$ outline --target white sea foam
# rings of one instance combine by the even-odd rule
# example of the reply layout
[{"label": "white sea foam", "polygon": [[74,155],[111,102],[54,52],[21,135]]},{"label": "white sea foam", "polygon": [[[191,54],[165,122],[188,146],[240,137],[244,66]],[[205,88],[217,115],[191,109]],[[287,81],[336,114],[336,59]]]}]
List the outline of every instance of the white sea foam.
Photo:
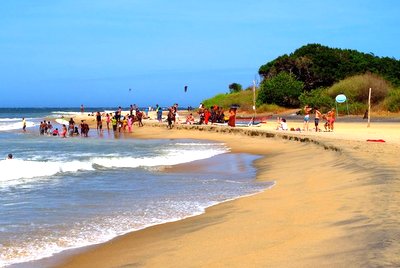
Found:
[{"label": "white sea foam", "polygon": [[57,162],[39,161],[35,161],[16,159],[9,160],[0,160],[0,170],[2,171],[2,175],[0,179],[0,185],[7,186],[19,184],[28,182],[20,179],[30,179],[38,177],[45,177],[53,175],[64,172],[75,172],[81,170],[94,170],[91,163],[75,161],[69,162]]},{"label": "white sea foam", "polygon": [[64,111],[55,111],[51,112],[51,114],[56,115],[81,115],[81,112],[74,112],[68,111],[70,112]]},{"label": "white sea foam", "polygon": [[88,171],[95,170],[96,166],[107,168],[131,168],[144,167],[167,166],[179,164],[209,158],[227,151],[223,148],[213,148],[215,149],[191,150],[190,152],[179,150],[170,150],[159,156],[141,157],[128,156],[126,157],[110,156],[90,157],[83,161],[69,161],[64,158],[59,158],[63,161],[44,161],[39,159],[35,161],[18,159],[6,160],[0,160],[0,169],[2,173],[0,180],[0,186],[7,186],[30,182],[28,179],[48,177],[60,173],[71,172]]},{"label": "white sea foam", "polygon": [[[0,121],[0,131],[7,131],[11,130],[22,129],[22,120],[19,118],[1,118]],[[33,121],[27,120],[26,122],[27,128],[35,126],[35,124]]]},{"label": "white sea foam", "polygon": [[55,238],[50,234],[42,240],[38,239],[14,246],[0,253],[0,267],[8,265],[33,261],[52,256],[63,251],[70,249],[78,248],[101,243],[108,241],[118,236],[131,232],[140,230],[148,227],[170,222],[172,222],[199,215],[204,213],[207,208],[221,203],[256,194],[261,191],[272,188],[275,184],[274,181],[270,186],[265,189],[241,196],[238,196],[219,201],[171,201],[157,202],[141,211],[143,215],[126,213],[107,217],[108,218],[96,219],[92,222],[83,222],[82,224],[71,226],[72,229],[58,234]]},{"label": "white sea foam", "polygon": [[100,157],[91,159],[92,163],[97,165],[108,168],[129,168],[144,167],[167,166],[181,164],[203,159],[209,158],[216,155],[227,152],[225,149],[208,149],[206,150],[191,150],[189,154],[187,151],[177,150],[171,150],[166,154],[158,156],[148,157]]},{"label": "white sea foam", "polygon": [[[151,213],[144,213],[143,216],[134,215],[129,213],[120,215],[116,215],[99,219],[95,219],[91,222],[83,222],[82,224],[71,226],[71,229],[61,231],[54,237],[49,233],[41,238],[27,241],[21,244],[11,247],[7,247],[5,251],[0,251],[0,267],[8,265],[32,261],[52,256],[57,253],[67,250],[102,243],[124,234],[160,224],[176,221],[204,213],[205,209],[210,206],[216,204],[216,202],[211,203],[207,202],[168,202],[164,203],[155,203],[146,210]],[[2,247],[0,242],[0,248]]]}]

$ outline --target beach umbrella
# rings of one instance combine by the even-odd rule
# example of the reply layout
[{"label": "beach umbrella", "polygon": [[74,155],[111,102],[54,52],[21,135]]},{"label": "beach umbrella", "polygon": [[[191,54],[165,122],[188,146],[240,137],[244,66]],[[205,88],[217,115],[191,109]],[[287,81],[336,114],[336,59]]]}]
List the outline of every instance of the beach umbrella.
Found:
[{"label": "beach umbrella", "polygon": [[337,117],[338,115],[338,107],[337,103],[342,103],[346,102],[348,116],[349,114],[349,110],[348,105],[347,98],[344,94],[340,94],[335,97],[336,103],[336,107]]}]

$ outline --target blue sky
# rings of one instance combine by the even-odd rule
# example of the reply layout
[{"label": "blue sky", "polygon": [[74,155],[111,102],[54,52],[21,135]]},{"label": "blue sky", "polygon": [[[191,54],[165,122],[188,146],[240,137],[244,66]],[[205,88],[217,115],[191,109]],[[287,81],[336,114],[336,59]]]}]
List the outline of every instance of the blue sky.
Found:
[{"label": "blue sky", "polygon": [[[122,0],[57,0],[17,0],[0,0],[0,107],[79,107],[81,103],[87,106],[127,106],[134,103],[143,106],[159,104],[168,105],[177,102],[182,106],[194,105],[216,94],[228,92],[228,85],[234,82],[247,86],[251,85],[261,65],[283,54],[288,54],[307,43],[318,43],[331,47],[354,49],[368,53],[400,59],[400,0],[374,1],[310,0],[248,1],[204,0],[200,1]],[[188,85],[188,92],[184,93],[184,85]]]}]

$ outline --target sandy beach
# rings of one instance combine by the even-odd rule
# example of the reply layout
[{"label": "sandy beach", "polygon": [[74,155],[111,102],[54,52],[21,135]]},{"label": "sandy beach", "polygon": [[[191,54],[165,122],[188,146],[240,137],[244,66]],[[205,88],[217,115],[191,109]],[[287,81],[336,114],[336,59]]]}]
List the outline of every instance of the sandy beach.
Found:
[{"label": "sandy beach", "polygon": [[[254,163],[258,170],[257,180],[275,181],[276,185],[262,193],[223,203],[207,209],[205,214],[176,222],[159,225],[118,237],[109,242],[57,257],[57,267],[400,267],[400,194],[400,168],[398,164],[400,144],[400,123],[372,123],[368,129],[365,123],[345,123],[337,122],[335,132],[309,132],[275,131],[275,122],[270,122],[260,128],[234,128],[210,126],[177,126],[171,130],[150,122],[142,128],[135,127],[130,137],[147,139],[158,138],[172,139],[177,138],[205,139],[225,142],[234,153],[245,152],[264,156]],[[174,169],[196,168],[196,162],[172,167]],[[366,141],[369,139],[384,139],[384,143]],[[51,264],[44,261],[44,265],[54,266],[54,259]]]}]

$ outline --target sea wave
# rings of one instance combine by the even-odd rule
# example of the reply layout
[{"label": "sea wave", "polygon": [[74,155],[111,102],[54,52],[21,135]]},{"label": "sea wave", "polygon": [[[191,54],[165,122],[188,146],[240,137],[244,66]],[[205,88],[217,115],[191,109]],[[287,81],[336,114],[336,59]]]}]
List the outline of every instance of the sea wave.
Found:
[{"label": "sea wave", "polygon": [[64,111],[53,111],[50,113],[55,114],[66,114],[75,115],[79,115],[82,113],[80,112]]},{"label": "sea wave", "polygon": [[91,171],[96,169],[127,168],[166,166],[181,164],[203,159],[209,158],[213,156],[227,152],[226,148],[211,148],[200,150],[191,150],[190,152],[179,150],[170,150],[160,155],[156,155],[145,157],[123,156],[108,156],[90,157],[84,160],[76,161],[66,161],[66,158],[61,161],[38,161],[18,159],[4,160],[0,160],[0,169],[3,173],[0,179],[0,186],[7,186],[26,183],[26,179],[42,178],[68,172]]},{"label": "sea wave", "polygon": [[[4,118],[0,119],[0,131],[7,131],[11,130],[22,129],[22,122],[20,118],[16,119],[17,118]],[[26,123],[27,128],[32,127],[33,127],[37,124],[35,122],[27,120]]]},{"label": "sea wave", "polygon": [[91,163],[77,161],[65,162],[34,161],[28,160],[14,159],[9,160],[0,160],[0,169],[3,173],[0,179],[0,185],[7,186],[24,183],[27,181],[21,179],[30,179],[40,177],[46,177],[54,175],[58,173],[69,172],[75,172],[81,170],[94,170]]}]

